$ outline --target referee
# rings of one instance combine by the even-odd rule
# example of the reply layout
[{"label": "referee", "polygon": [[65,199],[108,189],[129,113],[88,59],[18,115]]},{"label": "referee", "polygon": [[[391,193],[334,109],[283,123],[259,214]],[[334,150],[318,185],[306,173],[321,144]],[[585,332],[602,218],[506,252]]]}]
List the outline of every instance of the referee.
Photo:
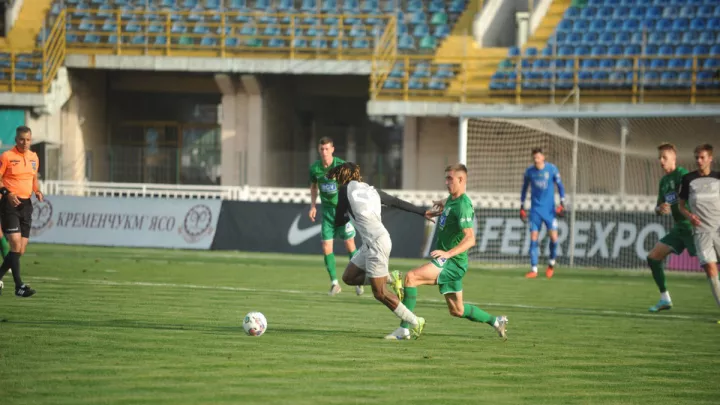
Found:
[{"label": "referee", "polygon": [[16,128],[16,146],[0,155],[0,196],[0,214],[3,231],[10,243],[10,250],[0,267],[0,281],[9,269],[11,269],[15,285],[15,295],[19,297],[29,297],[35,294],[35,290],[22,282],[20,270],[20,256],[24,253],[29,240],[33,208],[30,197],[34,193],[39,201],[43,201],[43,195],[40,191],[37,176],[39,165],[38,155],[30,150],[32,135],[30,128],[22,126]]}]

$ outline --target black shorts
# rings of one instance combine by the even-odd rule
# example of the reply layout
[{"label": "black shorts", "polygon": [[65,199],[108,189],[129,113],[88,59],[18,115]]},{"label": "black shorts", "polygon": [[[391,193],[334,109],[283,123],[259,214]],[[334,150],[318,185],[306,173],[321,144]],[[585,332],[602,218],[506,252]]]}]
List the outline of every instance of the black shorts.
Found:
[{"label": "black shorts", "polygon": [[19,199],[21,205],[14,207],[9,202],[6,196],[0,200],[0,220],[2,223],[3,234],[20,233],[22,237],[29,238],[31,228],[33,207],[30,199]]}]

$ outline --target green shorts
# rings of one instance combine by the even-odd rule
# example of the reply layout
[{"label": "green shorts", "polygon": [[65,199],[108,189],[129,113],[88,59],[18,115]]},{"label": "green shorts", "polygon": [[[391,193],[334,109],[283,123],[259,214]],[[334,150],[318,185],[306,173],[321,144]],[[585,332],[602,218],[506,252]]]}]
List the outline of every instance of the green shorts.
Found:
[{"label": "green shorts", "polygon": [[458,264],[456,261],[452,259],[432,259],[431,263],[441,270],[438,276],[437,282],[441,294],[455,293],[460,292],[463,290],[462,280],[467,270],[467,266]]},{"label": "green shorts", "polygon": [[690,256],[696,256],[696,250],[694,242],[692,229],[688,229],[683,227],[674,226],[669,233],[659,240],[660,242],[670,247],[675,254],[680,255],[685,250],[687,250]]},{"label": "green shorts", "polygon": [[334,207],[322,207],[321,241],[331,241],[337,238],[344,240],[355,238],[355,230],[352,223],[348,222],[345,226],[334,227],[335,219],[335,215],[336,211]]}]

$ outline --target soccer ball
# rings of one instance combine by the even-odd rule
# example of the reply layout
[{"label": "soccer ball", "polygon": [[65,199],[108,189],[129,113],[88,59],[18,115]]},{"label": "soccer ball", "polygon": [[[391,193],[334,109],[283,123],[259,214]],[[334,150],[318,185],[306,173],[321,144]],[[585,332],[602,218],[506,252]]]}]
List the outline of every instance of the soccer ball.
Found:
[{"label": "soccer ball", "polygon": [[249,312],[245,317],[243,321],[243,328],[246,333],[251,336],[261,336],[265,331],[267,327],[267,321],[265,317],[262,313],[258,312]]}]

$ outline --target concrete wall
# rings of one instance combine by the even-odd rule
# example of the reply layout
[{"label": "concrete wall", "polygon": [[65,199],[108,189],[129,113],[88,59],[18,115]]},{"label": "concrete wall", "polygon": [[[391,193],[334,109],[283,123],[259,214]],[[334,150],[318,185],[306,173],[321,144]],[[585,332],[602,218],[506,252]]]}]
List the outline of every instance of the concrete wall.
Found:
[{"label": "concrete wall", "polygon": [[70,78],[73,93],[71,97],[61,110],[62,116],[60,120],[61,134],[60,138],[62,145],[60,175],[63,180],[84,180],[86,176],[86,152],[90,151],[92,156],[92,165],[91,170],[93,179],[107,179],[109,169],[107,157],[103,155],[104,146],[107,142],[107,135],[106,102],[107,74],[103,71],[81,71],[71,73]]},{"label": "concrete wall", "polygon": [[435,118],[415,117],[406,119],[403,146],[403,189],[432,190],[444,190],[444,170],[447,165],[458,162],[458,144],[457,140],[458,126],[458,120],[451,118]]},{"label": "concrete wall", "polygon": [[487,0],[482,12],[478,14],[473,25],[476,42],[484,47],[508,47],[516,45],[517,25],[516,27],[515,13],[519,11],[527,11],[529,3],[525,0]]}]

